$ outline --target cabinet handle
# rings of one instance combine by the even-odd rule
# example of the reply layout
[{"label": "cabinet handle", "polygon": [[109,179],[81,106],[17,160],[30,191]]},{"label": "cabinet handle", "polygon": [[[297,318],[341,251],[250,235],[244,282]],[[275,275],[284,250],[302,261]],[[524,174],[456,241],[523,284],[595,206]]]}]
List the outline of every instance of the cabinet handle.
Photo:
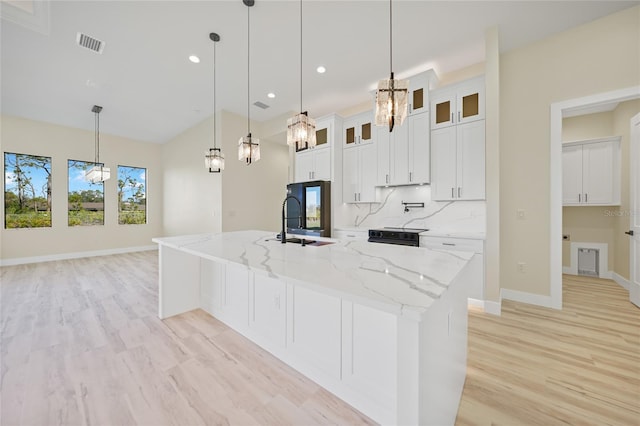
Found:
[{"label": "cabinet handle", "polygon": [[449,246],[454,246],[457,244],[451,243],[442,243],[442,245]]},{"label": "cabinet handle", "polygon": [[462,197],[461,196],[461,187],[458,187],[458,198]]},{"label": "cabinet handle", "polygon": [[585,203],[589,202],[588,201],[588,195],[589,194],[585,193]]},{"label": "cabinet handle", "polygon": [[409,172],[409,181],[412,182],[412,172]]},{"label": "cabinet handle", "polygon": [[354,201],[357,201],[357,193],[354,193]]},{"label": "cabinet handle", "polygon": [[454,114],[452,111],[451,116],[451,123],[454,123]]},{"label": "cabinet handle", "polygon": [[385,180],[388,185],[389,182],[389,176],[387,173],[386,176]]},{"label": "cabinet handle", "polygon": [[461,118],[461,114],[459,110],[458,112],[458,122],[460,122]]},{"label": "cabinet handle", "polygon": [[451,197],[452,199],[455,198],[454,192],[454,188],[452,186],[451,191]]},{"label": "cabinet handle", "polygon": [[581,202],[581,195],[579,192],[579,202]]}]

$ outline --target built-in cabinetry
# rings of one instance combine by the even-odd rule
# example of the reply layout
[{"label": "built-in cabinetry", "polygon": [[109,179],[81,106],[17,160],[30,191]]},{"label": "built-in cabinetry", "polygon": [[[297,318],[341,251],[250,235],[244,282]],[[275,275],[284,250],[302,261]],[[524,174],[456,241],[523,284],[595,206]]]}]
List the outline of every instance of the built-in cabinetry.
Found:
[{"label": "built-in cabinetry", "polygon": [[599,205],[620,205],[620,137],[605,138],[563,143],[563,205],[568,206]]},{"label": "built-in cabinetry", "polygon": [[[451,237],[449,236],[429,236],[428,233],[420,235],[420,246],[438,250],[443,250],[473,252],[475,254],[468,267],[461,274],[468,274],[463,277],[463,281],[473,283],[469,286],[467,295],[470,305],[484,305],[484,240],[482,239]],[[475,276],[475,280],[470,278]]]},{"label": "built-in cabinetry", "polygon": [[335,142],[339,137],[339,133],[342,129],[342,122],[340,117],[336,115],[330,115],[316,120],[316,146],[312,148],[299,151],[295,153],[295,165],[294,182],[301,182],[319,180],[336,181],[336,167],[340,167],[341,150],[337,147]]},{"label": "built-in cabinetry", "polygon": [[376,146],[372,144],[362,144],[343,149],[343,202],[348,203],[370,202],[375,202],[375,189],[377,158]]},{"label": "built-in cabinetry", "polygon": [[370,143],[374,143],[375,129],[374,118],[373,111],[367,111],[344,119],[343,126],[343,145],[346,147],[351,147],[357,145]]},{"label": "built-in cabinetry", "polygon": [[459,84],[432,92],[431,105],[431,173],[432,199],[440,201],[455,200],[485,200],[485,131],[483,78],[475,78]]}]

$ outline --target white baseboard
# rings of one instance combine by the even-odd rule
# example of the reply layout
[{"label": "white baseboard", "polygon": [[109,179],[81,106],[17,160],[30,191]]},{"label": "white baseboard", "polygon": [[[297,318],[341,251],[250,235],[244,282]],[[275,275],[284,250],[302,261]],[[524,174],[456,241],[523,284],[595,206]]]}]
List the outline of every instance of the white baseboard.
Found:
[{"label": "white baseboard", "polygon": [[629,291],[630,288],[630,281],[626,279],[618,274],[614,272],[613,271],[611,278],[613,280],[617,283],[622,287]]},{"label": "white baseboard", "polygon": [[[574,275],[579,275],[576,269],[575,268],[563,266],[562,272],[563,274]],[[610,279],[614,279],[613,276],[615,272],[610,271],[606,271],[602,273],[600,273],[599,278]],[[589,275],[584,275],[587,276]]]},{"label": "white baseboard", "polygon": [[576,273],[575,269],[571,269],[573,268],[569,266],[563,266],[562,268],[562,272],[563,274],[576,275]]},{"label": "white baseboard", "polygon": [[489,313],[495,315],[500,316],[501,312],[501,306],[500,302],[487,301],[478,299],[468,298],[468,306],[482,309],[485,313]]},{"label": "white baseboard", "polygon": [[501,291],[501,299],[506,299],[524,303],[531,304],[544,307],[553,308],[553,303],[551,296],[547,296],[541,295],[503,288]]},{"label": "white baseboard", "polygon": [[153,245],[121,248],[90,251],[57,254],[41,256],[6,259],[0,259],[0,266],[7,266],[54,261],[91,257],[103,256],[143,251],[157,250],[158,246],[155,244]]}]

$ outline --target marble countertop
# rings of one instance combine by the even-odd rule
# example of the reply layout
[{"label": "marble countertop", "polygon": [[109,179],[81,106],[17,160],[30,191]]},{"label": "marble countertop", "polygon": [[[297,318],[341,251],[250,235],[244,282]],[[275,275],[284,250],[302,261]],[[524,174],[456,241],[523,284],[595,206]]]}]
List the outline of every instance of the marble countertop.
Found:
[{"label": "marble countertop", "polygon": [[435,300],[441,296],[472,257],[474,253],[438,251],[422,248],[370,243],[363,241],[341,241],[324,238],[307,238],[333,243],[320,246],[292,244],[281,244],[272,232],[250,230],[231,232],[159,238],[154,238],[153,242],[211,260],[245,265],[256,273],[264,273],[275,278],[295,281],[313,288],[396,314],[419,320]]}]

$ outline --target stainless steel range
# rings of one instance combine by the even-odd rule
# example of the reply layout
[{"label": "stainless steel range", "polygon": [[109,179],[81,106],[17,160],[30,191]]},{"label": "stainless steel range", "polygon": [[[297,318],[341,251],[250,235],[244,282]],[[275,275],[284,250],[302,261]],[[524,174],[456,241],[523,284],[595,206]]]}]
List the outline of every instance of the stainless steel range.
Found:
[{"label": "stainless steel range", "polygon": [[384,227],[386,228],[370,229],[368,241],[371,242],[402,245],[419,247],[419,235],[421,232],[428,231],[428,229],[404,228],[398,228]]}]

